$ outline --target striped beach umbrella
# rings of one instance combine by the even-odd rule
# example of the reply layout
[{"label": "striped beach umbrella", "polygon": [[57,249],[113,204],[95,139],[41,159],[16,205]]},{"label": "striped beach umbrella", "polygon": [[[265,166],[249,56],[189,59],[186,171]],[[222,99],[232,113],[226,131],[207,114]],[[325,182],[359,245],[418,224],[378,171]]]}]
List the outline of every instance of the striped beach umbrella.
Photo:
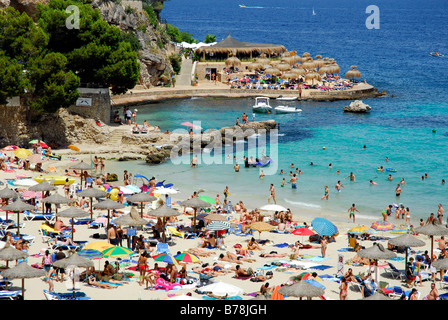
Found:
[{"label": "striped beach umbrella", "polygon": [[348,230],[347,232],[351,234],[358,234],[371,233],[372,231],[372,229],[366,226],[363,225],[361,226],[354,227]]},{"label": "striped beach umbrella", "polygon": [[93,249],[85,249],[78,251],[78,255],[84,258],[91,260],[99,259],[103,258],[103,253],[100,251]]},{"label": "striped beach umbrella", "polygon": [[410,227],[408,226],[401,226],[397,227],[397,225],[395,228],[391,230],[391,233],[396,234],[401,234],[408,233],[410,229]]},{"label": "striped beach umbrella", "polygon": [[230,227],[230,223],[223,221],[213,221],[207,225],[205,229],[211,231],[215,231],[228,230]]},{"label": "striped beach umbrella", "polygon": [[371,228],[377,231],[385,231],[392,230],[396,227],[393,224],[387,221],[375,221],[371,226]]},{"label": "striped beach umbrella", "polygon": [[104,257],[107,258],[111,258],[122,257],[131,256],[135,253],[133,251],[125,247],[119,246],[115,246],[111,247],[102,251]]},{"label": "striped beach umbrella", "polygon": [[338,229],[333,223],[326,219],[317,217],[311,223],[311,224],[313,228],[316,232],[317,233],[322,236],[331,236],[337,233],[338,233]]},{"label": "striped beach umbrella", "polygon": [[179,254],[174,256],[174,258],[180,262],[191,263],[195,263],[200,261],[200,258],[197,256],[193,254],[186,252]]},{"label": "striped beach umbrella", "polygon": [[160,254],[153,257],[155,261],[169,263],[167,264],[171,264],[178,265],[179,263],[177,259],[176,261],[176,258],[170,254]]}]

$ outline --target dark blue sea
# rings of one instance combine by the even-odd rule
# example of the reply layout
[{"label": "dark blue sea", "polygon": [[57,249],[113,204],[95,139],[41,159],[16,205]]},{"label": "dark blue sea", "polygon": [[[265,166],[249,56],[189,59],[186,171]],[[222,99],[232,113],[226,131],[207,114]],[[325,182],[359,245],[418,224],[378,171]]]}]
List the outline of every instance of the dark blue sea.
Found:
[{"label": "dark blue sea", "polygon": [[[203,187],[212,198],[229,184],[231,201],[243,200],[257,207],[266,203],[270,183],[274,183],[277,191],[277,203],[292,209],[298,214],[329,215],[342,219],[348,218],[347,210],[354,202],[365,218],[378,220],[387,204],[401,203],[410,208],[413,224],[437,210],[438,202],[448,207],[448,185],[442,185],[442,179],[448,180],[448,1],[439,0],[395,1],[366,1],[340,0],[304,1],[231,0],[221,1],[199,0],[171,0],[166,2],[162,17],[182,31],[190,32],[197,41],[203,41],[207,34],[215,34],[218,41],[230,34],[239,41],[283,44],[287,49],[335,59],[340,66],[342,75],[353,65],[358,66],[363,80],[388,93],[385,97],[363,100],[373,108],[370,114],[348,114],[341,110],[350,101],[326,102],[296,102],[303,110],[301,115],[275,115],[275,121],[282,123],[277,148],[279,157],[275,166],[278,172],[260,179],[258,170],[245,170],[235,173],[232,165],[202,165],[193,171],[188,164],[176,165],[169,163],[154,167],[138,163],[131,164],[134,173],[152,175],[173,183],[188,197],[193,190]],[[236,118],[244,112],[251,114],[252,99],[215,99],[198,98],[166,101],[139,106],[139,120],[147,117],[150,122],[159,124],[163,130],[180,128],[183,121],[200,121],[204,129],[233,125]],[[299,189],[293,191],[288,183],[283,189],[280,185],[283,176],[289,181],[289,175],[282,176],[277,173],[282,169],[288,173],[297,168],[303,171],[298,183]],[[366,20],[372,13],[366,13],[366,8],[373,4],[379,8],[379,29],[366,28]],[[395,196],[394,189],[403,177],[406,183],[399,198]],[[321,200],[325,184],[330,187],[330,200]],[[333,187],[339,179],[345,186],[339,194]],[[438,58],[428,55],[433,51],[444,53],[445,57]],[[379,166],[391,168],[394,172],[377,172]],[[351,171],[356,175],[355,183],[345,178]],[[273,115],[257,115],[258,120],[273,118]],[[430,178],[420,180],[426,172]],[[236,153],[236,162],[243,156]],[[375,186],[370,185],[369,180],[377,182]],[[390,173],[394,181],[387,181]]]}]

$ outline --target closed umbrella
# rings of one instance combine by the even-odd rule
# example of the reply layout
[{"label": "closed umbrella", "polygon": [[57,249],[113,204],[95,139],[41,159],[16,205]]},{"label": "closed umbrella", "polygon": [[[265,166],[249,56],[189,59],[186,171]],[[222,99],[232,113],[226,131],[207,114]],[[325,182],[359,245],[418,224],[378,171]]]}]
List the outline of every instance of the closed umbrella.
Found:
[{"label": "closed umbrella", "polygon": [[45,275],[45,270],[41,269],[34,268],[23,262],[12,268],[4,270],[0,274],[4,277],[8,279],[22,279],[22,295],[23,299],[25,298],[24,294],[25,288],[24,290],[25,281],[23,281],[27,278],[34,278],[41,277]]},{"label": "closed umbrella", "polygon": [[74,242],[74,235],[73,237],[74,229],[74,218],[83,218],[89,216],[89,213],[88,213],[81,209],[74,206],[72,206],[67,209],[62,211],[57,216],[62,217],[71,218],[71,237]]},{"label": "closed umbrella", "polygon": [[323,289],[309,283],[304,280],[294,283],[294,284],[281,287],[278,291],[281,294],[285,296],[298,297],[301,299],[304,297],[312,298],[313,297],[320,297],[324,295],[324,291]]},{"label": "closed umbrella", "polygon": [[[80,256],[77,252],[72,252],[72,253],[69,257],[59,260],[55,261],[53,265],[54,267],[67,269],[68,267],[73,266],[83,268],[89,268],[94,266],[93,262]],[[73,288],[75,288],[75,276],[73,276]],[[73,297],[75,297],[75,290],[73,290]]]},{"label": "closed umbrella", "polygon": [[193,197],[193,198],[186,200],[180,203],[180,205],[186,207],[190,207],[194,209],[193,225],[194,231],[196,228],[196,217],[197,209],[200,208],[206,208],[211,207],[211,204],[198,198],[199,197]]},{"label": "closed umbrella", "polygon": [[430,223],[423,226],[415,228],[415,232],[430,236],[431,240],[431,259],[432,261],[433,251],[433,237],[436,236],[440,236],[448,234],[448,228],[441,227],[435,224]]},{"label": "closed umbrella", "polygon": [[110,199],[106,199],[106,200],[100,202],[95,205],[94,208],[99,209],[107,209],[108,213],[107,220],[107,225],[109,225],[110,215],[110,210],[114,210],[121,209],[125,207],[124,205],[118,202],[114,201]]},{"label": "closed umbrella", "polygon": [[376,243],[372,247],[360,250],[357,254],[362,258],[372,259],[375,260],[375,281],[378,282],[377,263],[378,260],[383,259],[391,259],[396,257],[395,253],[389,250],[384,248],[381,244]]},{"label": "closed umbrella", "polygon": [[19,213],[25,211],[30,211],[34,210],[34,206],[31,205],[22,201],[22,200],[17,199],[17,200],[10,204],[1,207],[1,209],[7,211],[11,211],[17,213],[17,224],[18,230],[17,234],[20,235],[20,224]]},{"label": "closed umbrella", "polygon": [[108,194],[106,192],[92,187],[90,187],[79,192],[76,194],[80,197],[89,197],[90,199],[90,210],[91,222],[93,219],[93,207],[92,200],[94,197],[96,198],[100,197],[104,197]]},{"label": "closed umbrella", "polygon": [[418,247],[425,246],[425,242],[409,234],[404,234],[404,235],[388,240],[388,244],[395,246],[401,247],[405,247],[405,266],[407,266],[408,258],[408,252],[407,248],[410,247]]},{"label": "closed umbrella", "polygon": [[311,223],[311,225],[316,232],[317,233],[322,236],[331,236],[338,233],[338,229],[333,223],[326,219],[318,217],[314,219]]},{"label": "closed umbrella", "polygon": [[151,202],[157,200],[157,198],[146,193],[139,193],[135,194],[126,198],[126,201],[129,202],[133,202],[140,203],[141,205],[141,217],[143,217],[143,203],[146,202]]}]

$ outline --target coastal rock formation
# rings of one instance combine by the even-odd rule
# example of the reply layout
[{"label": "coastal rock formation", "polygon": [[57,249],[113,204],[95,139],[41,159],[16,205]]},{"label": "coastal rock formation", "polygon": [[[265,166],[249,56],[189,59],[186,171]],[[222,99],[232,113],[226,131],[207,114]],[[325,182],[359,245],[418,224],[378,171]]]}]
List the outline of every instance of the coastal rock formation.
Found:
[{"label": "coastal rock formation", "polygon": [[354,100],[349,106],[345,106],[343,107],[343,111],[348,112],[360,113],[364,113],[370,111],[371,109],[371,107],[360,100]]},{"label": "coastal rock formation", "polygon": [[48,3],[48,0],[1,0],[0,8],[1,6],[2,8],[4,3],[6,7],[7,6],[10,6],[21,12],[26,12],[30,17],[34,17],[34,16],[37,12],[37,4],[42,3],[40,4],[44,4]]}]

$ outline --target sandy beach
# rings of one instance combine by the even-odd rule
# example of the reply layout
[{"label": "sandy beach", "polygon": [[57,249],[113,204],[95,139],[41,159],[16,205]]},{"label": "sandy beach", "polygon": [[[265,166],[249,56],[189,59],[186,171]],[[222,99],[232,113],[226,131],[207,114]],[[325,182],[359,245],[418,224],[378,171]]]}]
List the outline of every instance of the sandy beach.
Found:
[{"label": "sandy beach", "polygon": [[[252,236],[257,240],[268,240],[265,245],[260,245],[261,250],[252,250],[250,256],[255,262],[245,262],[240,265],[244,268],[251,267],[254,271],[264,269],[264,275],[268,271],[273,271],[273,277],[267,281],[272,288],[289,282],[291,277],[298,276],[305,272],[316,272],[321,278],[320,283],[326,287],[324,297],[329,300],[339,300],[339,283],[333,278],[336,274],[339,255],[344,257],[344,273],[351,267],[355,275],[366,273],[370,267],[366,265],[348,265],[348,263],[357,253],[349,249],[347,231],[355,226],[365,224],[369,227],[372,222],[359,219],[355,224],[348,222],[335,222],[339,231],[336,241],[328,244],[325,258],[322,258],[320,244],[308,242],[308,236],[270,232],[255,232],[251,235],[225,234],[224,239],[225,249],[200,249],[210,255],[201,259],[201,263],[211,264],[218,261],[219,254],[228,252],[235,253],[235,245],[240,244],[244,249]],[[179,289],[167,291],[163,290],[152,290],[140,285],[138,272],[126,269],[135,266],[139,254],[135,254],[130,263],[120,265],[120,272],[134,275],[113,289],[98,288],[84,283],[79,283],[80,290],[93,300],[160,300],[189,293],[194,297],[201,299],[206,295],[195,293],[195,285],[187,285]],[[42,254],[48,247],[39,232],[39,228],[45,220],[24,221],[22,216],[20,220],[25,225],[20,229],[22,234],[35,236],[34,242],[30,243],[28,265],[41,264]],[[220,281],[234,285],[243,289],[245,294],[239,295],[243,300],[252,299],[266,281],[254,282],[235,278],[234,271],[213,277],[211,281]],[[90,163],[90,155],[86,152],[77,154],[71,150],[58,150],[58,154],[62,155],[62,161],[44,161],[43,166],[44,170],[50,166],[56,167],[58,174],[80,160]],[[25,279],[25,300],[45,300],[43,290],[48,290],[49,286],[42,278]],[[203,240],[202,238],[188,239],[173,236],[169,249],[172,254],[199,247]],[[86,225],[75,225],[75,241],[106,242],[107,240],[91,238],[94,233],[106,234],[105,228],[91,229]],[[398,286],[409,291],[401,280],[392,278],[387,272],[385,261],[379,261],[378,280],[387,282],[389,286]],[[15,179],[17,175],[38,176],[38,172],[15,169],[15,172],[0,172],[0,180]],[[313,247],[299,250],[299,258],[290,260],[290,256],[293,252],[289,246],[298,240]],[[355,300],[362,299],[362,294],[357,285],[349,284],[347,300]],[[293,222],[300,226],[305,222],[310,225],[311,217],[293,212]],[[431,248],[429,237],[422,235],[416,236],[427,244],[423,247],[413,248],[417,251],[410,255],[415,257],[415,253],[421,253]],[[430,292],[430,281],[423,281],[422,286],[416,285],[421,299]],[[54,291],[61,293],[67,292],[68,280],[67,276],[63,283],[54,281]],[[192,214],[181,214],[175,225],[191,225]],[[172,202],[187,200],[191,190],[183,190],[180,194],[172,196]],[[199,274],[192,271],[193,267],[201,267],[197,264],[187,264],[187,276],[195,279],[199,279]],[[102,270],[106,260],[112,263],[117,260],[113,258],[103,259],[93,261],[96,269]],[[390,261],[400,270],[404,270],[404,254],[398,254],[398,260]],[[259,257],[263,253],[269,253],[274,251],[286,257]],[[387,232],[378,232],[374,235],[390,238],[400,235]],[[375,242],[370,240],[359,240],[360,245],[369,248]],[[21,280],[15,279],[11,290],[21,290]],[[94,219],[104,214],[105,210],[94,210]],[[118,174],[120,180],[110,184],[114,186],[122,186],[122,174]],[[230,220],[239,220],[239,214],[230,214]],[[154,258],[148,258],[148,265],[152,269],[154,265]],[[146,239],[150,234],[145,231],[138,231],[137,235],[143,234]],[[387,240],[377,241],[387,248]],[[223,264],[234,267],[235,263],[223,262]],[[63,194],[62,186],[58,186],[58,193]],[[62,218],[64,224],[69,225],[68,219]],[[156,254],[156,247],[151,247],[152,254]],[[16,214],[10,214],[10,218],[16,220]],[[271,262],[281,262],[274,267]],[[15,262],[10,262],[10,267],[15,265]],[[149,209],[145,207],[145,216]],[[292,296],[285,299],[297,299]],[[438,248],[436,241],[433,248]],[[125,161],[122,170],[126,169]],[[130,212],[125,208],[123,213]],[[128,243],[124,239],[123,246]],[[165,262],[158,265],[164,267]],[[69,157],[76,157],[75,161]],[[59,211],[67,207],[62,206]],[[394,218],[390,216],[392,224]],[[435,277],[439,281],[439,274]],[[439,289],[441,294],[445,291]],[[436,288],[440,288],[439,282]],[[93,155],[102,156],[96,153]]]}]

